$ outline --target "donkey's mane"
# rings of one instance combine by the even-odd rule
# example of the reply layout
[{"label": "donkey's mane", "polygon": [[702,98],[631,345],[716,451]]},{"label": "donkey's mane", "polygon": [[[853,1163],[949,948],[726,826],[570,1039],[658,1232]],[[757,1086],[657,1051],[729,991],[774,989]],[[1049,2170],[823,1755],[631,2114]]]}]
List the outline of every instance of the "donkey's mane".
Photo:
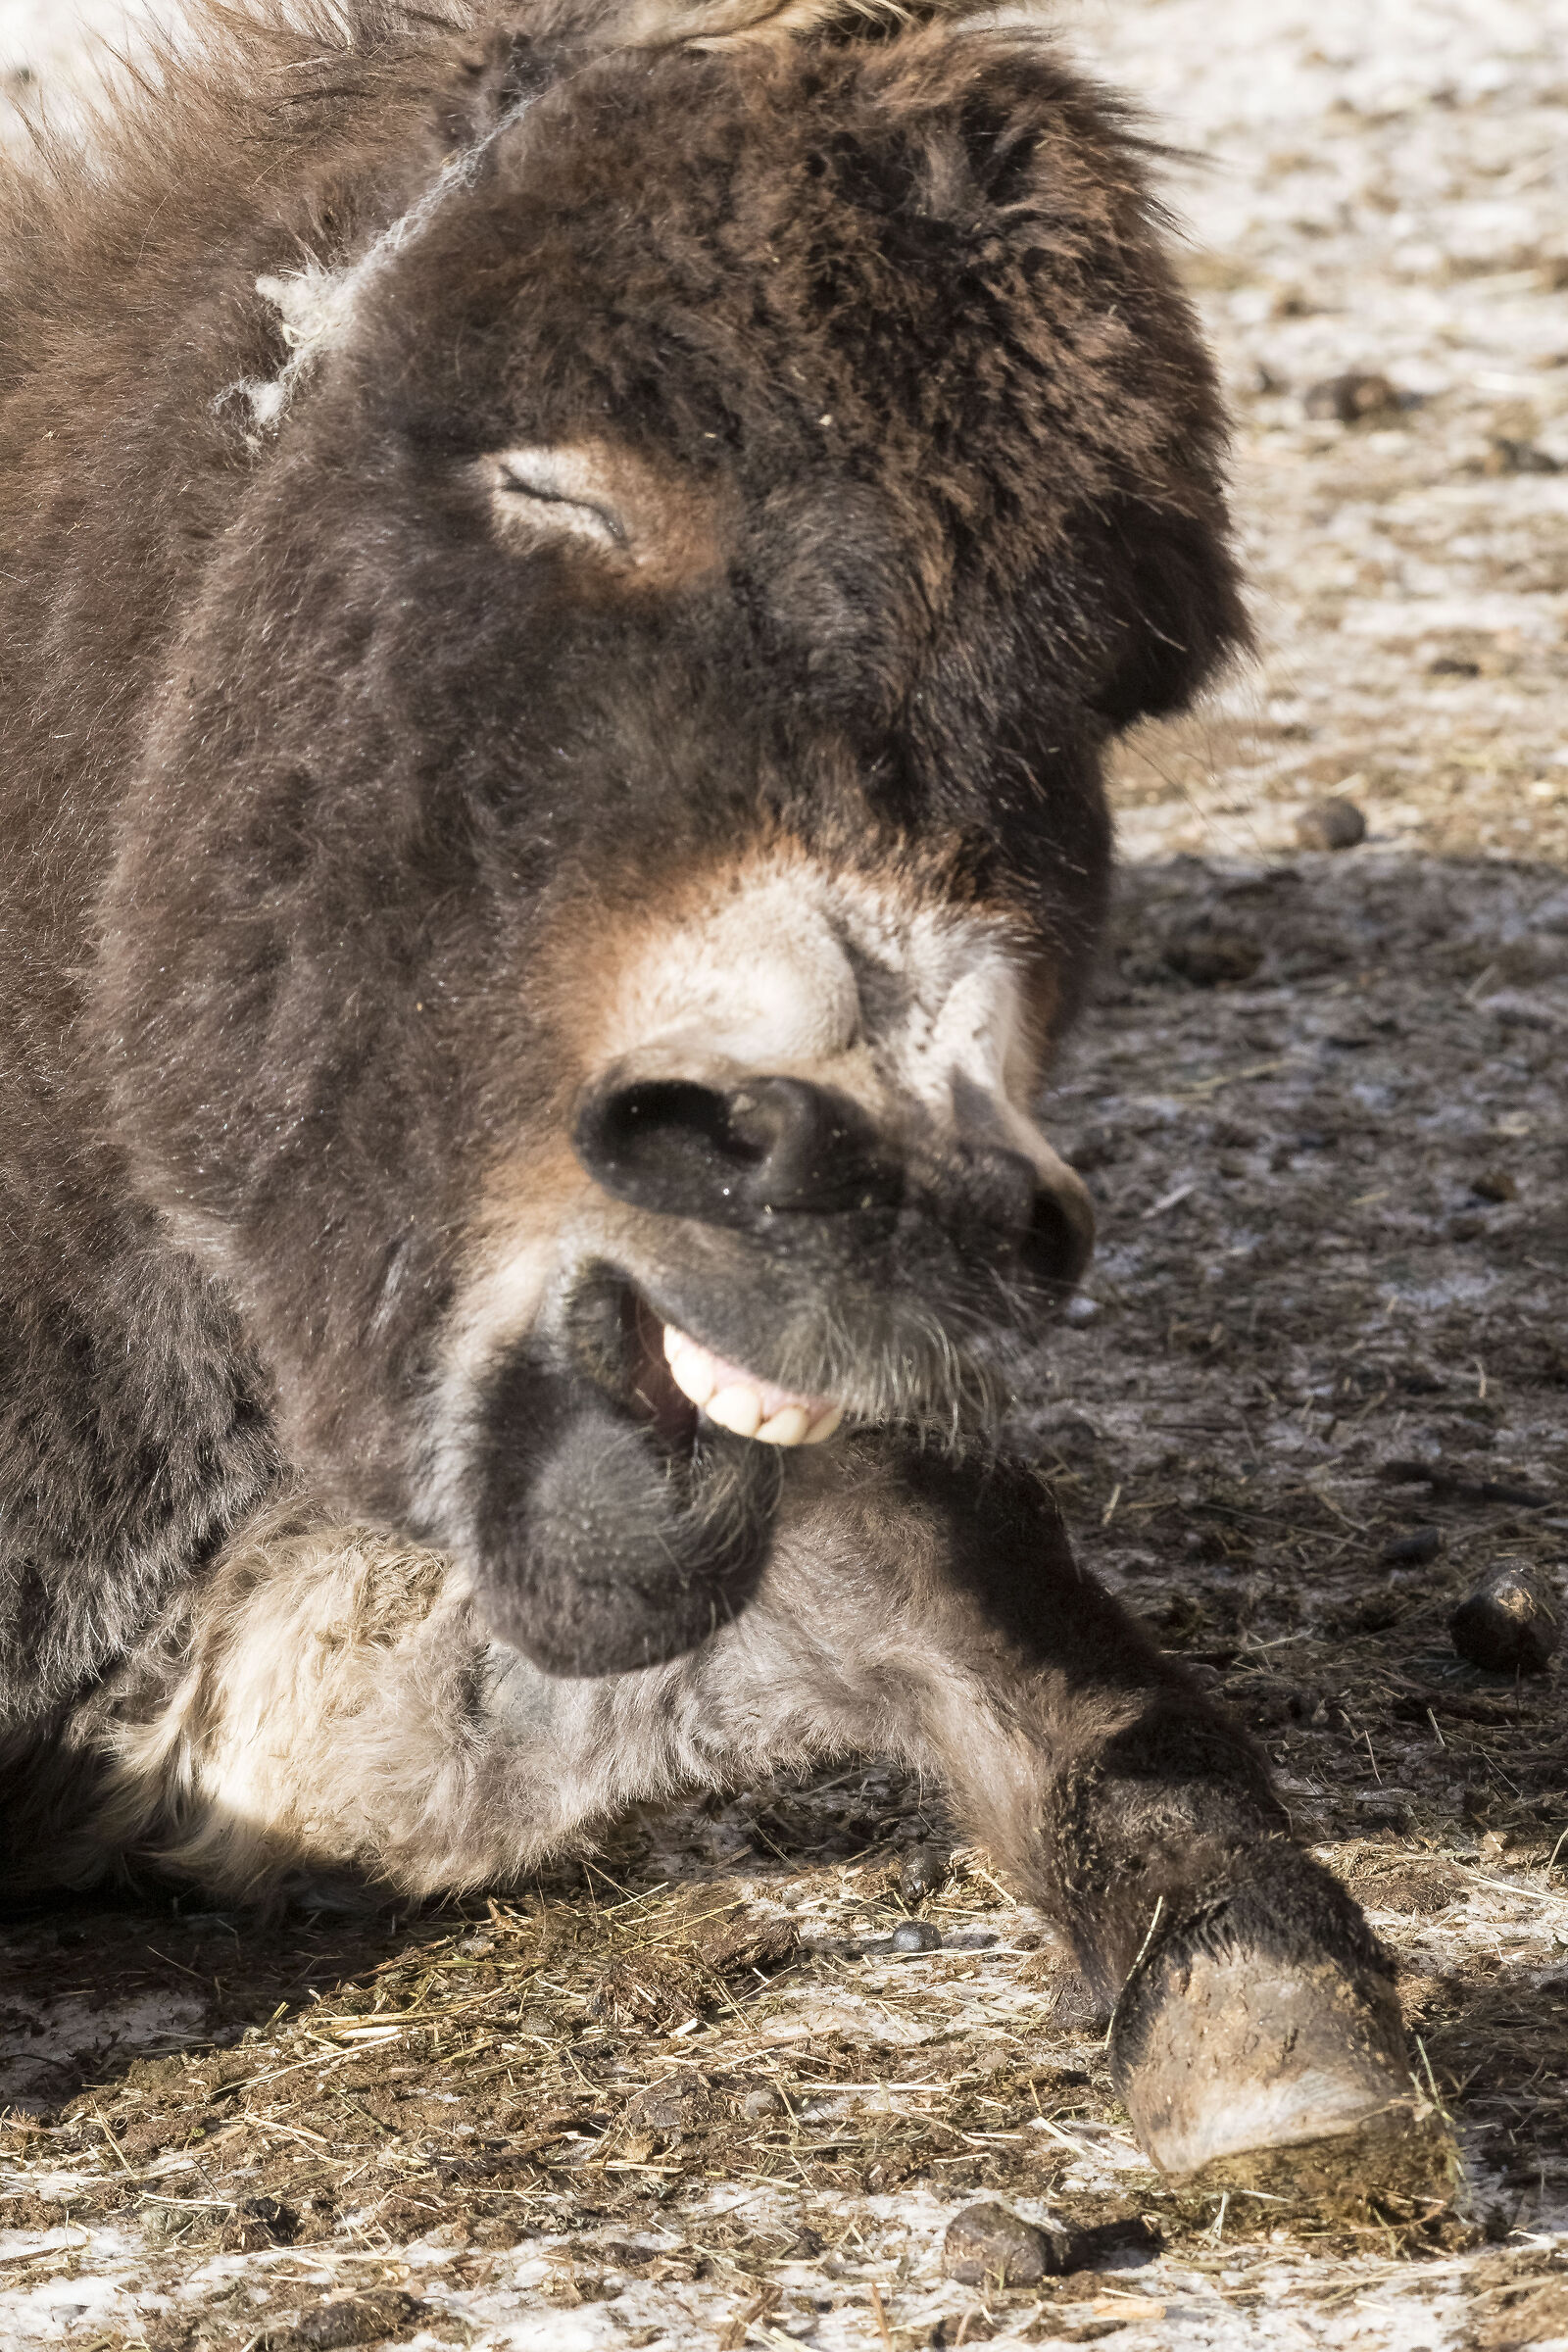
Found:
[{"label": "donkey's mane", "polygon": [[102,41],[99,52],[113,87],[111,103],[85,101],[69,131],[42,114],[28,120],[35,156],[46,160],[104,146],[105,136],[168,111],[171,97],[188,102],[196,88],[244,89],[254,77],[333,68],[352,69],[361,94],[370,76],[401,73],[490,29],[512,30],[575,47],[584,57],[619,49],[687,47],[709,51],[812,35],[874,36],[924,24],[1017,21],[1033,14],[1032,0],[1000,7],[992,0],[185,0],[177,22],[143,24],[124,53]]},{"label": "donkey's mane", "polygon": [[300,201],[321,167],[352,198],[326,205],[341,232],[347,212],[361,212],[361,242],[402,208],[393,203],[376,220],[375,181],[394,175],[412,141],[429,138],[443,93],[461,104],[464,85],[483,79],[485,56],[513,37],[584,64],[619,50],[733,50],[810,37],[876,39],[928,24],[1039,30],[1033,0],[184,0],[177,22],[145,25],[123,52],[102,45],[102,86],[56,120],[45,106],[26,119],[27,143],[0,160],[0,395],[41,362],[52,326],[103,309],[103,294],[136,276],[177,275],[247,220],[281,226],[307,269],[345,242]]}]

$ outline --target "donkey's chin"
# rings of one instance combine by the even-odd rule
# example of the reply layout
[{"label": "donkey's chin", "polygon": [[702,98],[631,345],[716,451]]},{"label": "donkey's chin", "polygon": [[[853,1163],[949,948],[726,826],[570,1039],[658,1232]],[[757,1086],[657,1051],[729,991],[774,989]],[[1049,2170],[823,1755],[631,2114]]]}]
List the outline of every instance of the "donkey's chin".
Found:
[{"label": "donkey's chin", "polygon": [[701,1413],[669,1377],[613,1394],[593,1380],[523,1355],[508,1367],[492,1389],[473,1464],[472,1566],[476,1603],[494,1635],[554,1675],[599,1676],[649,1668],[690,1651],[747,1605],[763,1569],[783,1482],[784,1452],[719,1427]]},{"label": "donkey's chin", "polygon": [[704,1317],[715,1346],[662,1313],[643,1289],[601,1265],[577,1282],[551,1337],[540,1336],[500,1370],[480,1414],[472,1464],[469,1555],[477,1604],[494,1634],[553,1674],[589,1677],[640,1670],[689,1652],[747,1605],[763,1572],[792,1453],[829,1442],[846,1422],[893,1426],[923,1444],[965,1449],[996,1421],[999,1387],[970,1361],[927,1304],[882,1300],[856,1348],[842,1320],[780,1350],[778,1370],[807,1370],[798,1386],[722,1351],[723,1299],[709,1301]]}]

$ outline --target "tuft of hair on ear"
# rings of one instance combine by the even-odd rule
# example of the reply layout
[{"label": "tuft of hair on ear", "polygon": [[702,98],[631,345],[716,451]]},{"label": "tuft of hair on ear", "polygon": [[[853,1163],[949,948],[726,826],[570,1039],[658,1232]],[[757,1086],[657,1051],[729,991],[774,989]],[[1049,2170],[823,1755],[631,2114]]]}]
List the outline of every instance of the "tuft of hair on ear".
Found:
[{"label": "tuft of hair on ear", "polygon": [[801,38],[873,42],[890,40],[912,28],[987,16],[993,0],[601,0],[597,6],[590,3],[539,10],[532,31],[515,24],[497,27],[465,58],[438,105],[434,127],[447,153],[475,143],[493,130],[506,115],[570,69],[612,52],[685,48],[710,53],[790,43]]},{"label": "tuft of hair on ear", "polygon": [[460,60],[446,88],[437,96],[431,120],[431,133],[441,158],[472,149],[491,136],[509,117],[546,90],[560,75],[566,64],[554,44],[540,41],[520,29],[498,27]]},{"label": "tuft of hair on ear", "polygon": [[1036,162],[1043,128],[1038,118],[982,87],[969,91],[958,110],[958,131],[971,184],[988,206],[1000,210],[1027,200],[1035,194]]},{"label": "tuft of hair on ear", "polygon": [[711,51],[783,42],[799,37],[875,41],[890,39],[912,27],[988,14],[994,0],[628,0],[622,12],[612,11],[614,45],[630,47],[684,47]]},{"label": "tuft of hair on ear", "polygon": [[1108,589],[1105,639],[1110,658],[1097,707],[1117,733],[1142,718],[1170,715],[1185,708],[1231,659],[1251,650],[1252,636],[1242,596],[1239,570],[1227,541],[1223,515],[1192,514],[1125,499],[1102,519],[1103,544],[1110,554],[1103,572]]},{"label": "tuft of hair on ear", "polygon": [[542,11],[532,31],[516,24],[496,25],[462,58],[435,106],[431,129],[443,155],[462,151],[483,141],[512,113],[568,71],[604,54],[626,50],[687,48],[707,52],[784,42],[797,38],[886,40],[913,26],[981,14],[988,0],[609,0],[607,5]]}]

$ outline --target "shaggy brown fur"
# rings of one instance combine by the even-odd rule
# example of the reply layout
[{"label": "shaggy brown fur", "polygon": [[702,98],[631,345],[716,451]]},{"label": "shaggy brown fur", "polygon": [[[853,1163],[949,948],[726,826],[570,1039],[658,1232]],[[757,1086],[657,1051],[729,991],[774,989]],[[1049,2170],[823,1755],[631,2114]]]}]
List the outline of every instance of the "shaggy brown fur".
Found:
[{"label": "shaggy brown fur", "polygon": [[[220,12],[98,131],[91,163],[46,145],[0,217],[0,498],[5,502],[0,1091],[0,1759],[13,1882],[80,1877],[138,1853],[231,1890],[351,1870],[417,1890],[515,1874],[624,1802],[872,1741],[947,1775],[966,1821],[1057,1915],[1122,2016],[1152,2115],[1171,1985],[1200,1961],[1249,1988],[1300,1962],[1308,2022],[1258,2077],[1274,2138],[1398,2101],[1383,1967],[1350,1907],[1290,1845],[1251,1749],[1071,1565],[1049,1500],[999,1440],[999,1416],[1044,1309],[1083,1265],[1089,1207],[1030,1111],[1050,1046],[1079,1003],[1106,888],[1101,751],[1114,729],[1187,699],[1243,632],[1224,526],[1219,405],[1125,123],[1035,35],[970,22],[962,0],[551,0],[417,11],[355,0],[345,10]],[[809,1454],[697,1410],[663,1359],[697,1347],[777,1429],[851,1412],[862,1431]]]},{"label": "shaggy brown fur", "polygon": [[[333,1504],[471,1546],[472,1521],[439,1494],[426,1404],[481,1189],[500,1165],[542,1170],[592,1049],[555,1011],[582,995],[581,927],[626,932],[672,878],[768,836],[870,875],[897,899],[1010,909],[1059,1020],[1072,1008],[1103,885],[1095,749],[1108,726],[1187,692],[1240,626],[1221,538],[1214,393],[1152,230],[1137,156],[1109,109],[1030,38],[920,28],[878,41],[824,7],[820,33],[710,56],[679,45],[628,59],[616,41],[744,20],[550,5],[504,23],[358,7],[351,31],[220,17],[209,46],[113,118],[91,170],[51,150],[8,195],[4,293],[6,1093],[3,1702],[14,1720],[44,1709],[99,1672],[291,1458]],[[513,437],[566,439],[612,417],[617,442],[718,497],[732,517],[718,588],[636,605],[544,558],[476,561],[468,453]],[[269,431],[256,398],[300,357],[274,289],[317,285],[376,251],[343,337],[289,380],[295,413]],[[400,248],[386,242],[457,149],[473,176]]]}]

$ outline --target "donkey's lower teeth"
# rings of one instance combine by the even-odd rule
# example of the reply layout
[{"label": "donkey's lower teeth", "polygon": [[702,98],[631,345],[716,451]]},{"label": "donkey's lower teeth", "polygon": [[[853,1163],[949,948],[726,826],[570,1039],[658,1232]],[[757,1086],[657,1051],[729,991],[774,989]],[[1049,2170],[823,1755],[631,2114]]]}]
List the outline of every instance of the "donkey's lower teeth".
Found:
[{"label": "donkey's lower teeth", "polygon": [[664,1326],[663,1349],[675,1385],[714,1423],[742,1437],[784,1447],[820,1443],[834,1434],[843,1419],[843,1409],[830,1399],[789,1391],[760,1382],[739,1367],[720,1359],[675,1327]]}]

